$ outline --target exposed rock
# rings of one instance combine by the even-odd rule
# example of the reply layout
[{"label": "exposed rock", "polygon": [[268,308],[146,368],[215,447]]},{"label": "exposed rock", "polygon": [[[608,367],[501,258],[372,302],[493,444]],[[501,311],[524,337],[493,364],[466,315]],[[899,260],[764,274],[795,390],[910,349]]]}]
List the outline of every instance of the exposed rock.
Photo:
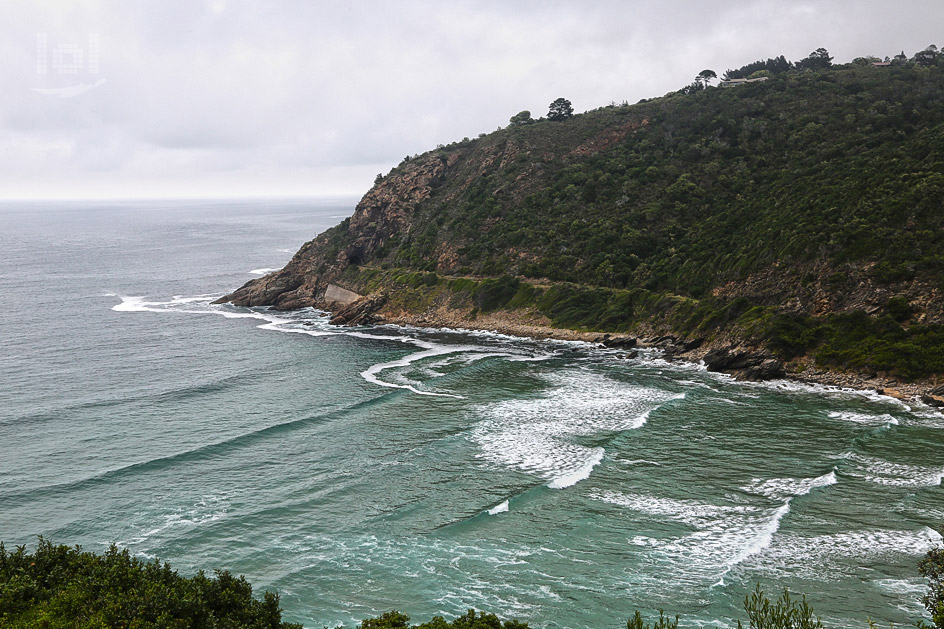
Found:
[{"label": "exposed rock", "polygon": [[609,335],[605,335],[600,342],[605,347],[613,349],[629,349],[634,348],[637,344],[637,339],[633,337],[609,337]]},{"label": "exposed rock", "polygon": [[759,381],[783,378],[786,374],[782,363],[767,352],[759,351],[738,350],[733,348],[720,348],[711,350],[704,356],[703,360],[709,371],[729,373],[738,379],[745,380]]},{"label": "exposed rock", "polygon": [[681,355],[698,348],[704,343],[704,339],[700,338],[692,340],[686,340],[670,335],[651,338],[646,341],[648,345],[662,349],[664,353],[664,357],[668,359],[676,358]]},{"label": "exposed rock", "polygon": [[784,378],[786,374],[781,362],[773,358],[769,358],[761,361],[758,365],[745,368],[734,373],[735,378],[743,380],[756,381],[763,381]]},{"label": "exposed rock", "polygon": [[[931,406],[942,408],[944,408],[944,396],[931,394],[921,396],[921,400],[925,403]],[[940,389],[942,387],[938,387],[936,390]]]},{"label": "exposed rock", "polygon": [[363,325],[370,325],[378,322],[383,319],[375,313],[388,301],[386,295],[379,293],[360,298],[337,311],[331,319],[329,323],[333,325],[342,325],[346,326]]},{"label": "exposed rock", "polygon": [[233,293],[213,302],[217,304],[230,302],[237,306],[256,306],[273,305],[280,295],[296,290],[303,281],[301,277],[279,273],[252,280],[244,285]]}]

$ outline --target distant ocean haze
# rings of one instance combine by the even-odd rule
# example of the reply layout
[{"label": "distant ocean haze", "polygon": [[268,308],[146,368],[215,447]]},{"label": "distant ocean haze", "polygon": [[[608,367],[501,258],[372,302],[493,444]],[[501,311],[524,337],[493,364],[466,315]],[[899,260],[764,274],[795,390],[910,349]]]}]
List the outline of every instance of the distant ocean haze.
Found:
[{"label": "distant ocean haze", "polygon": [[491,333],[385,327],[336,328],[318,311],[279,312],[211,305],[214,298],[285,264],[300,245],[353,211],[354,199],[274,202],[4,203],[0,208],[0,291],[5,301],[0,378],[0,539],[8,545],[35,543],[36,535],[101,552],[112,541],[141,556],[165,559],[183,573],[221,568],[246,575],[257,589],[280,591],[286,619],[312,626],[347,624],[396,607],[420,622],[435,614],[456,615],[473,606],[547,627],[598,627],[622,624],[634,609],[675,612],[692,622],[731,625],[753,584],[803,593],[830,626],[912,623],[921,617],[923,585],[915,564],[940,537],[931,529],[944,521],[944,415],[883,397],[776,382],[747,385],[643,350],[635,360],[589,344],[520,339]]}]

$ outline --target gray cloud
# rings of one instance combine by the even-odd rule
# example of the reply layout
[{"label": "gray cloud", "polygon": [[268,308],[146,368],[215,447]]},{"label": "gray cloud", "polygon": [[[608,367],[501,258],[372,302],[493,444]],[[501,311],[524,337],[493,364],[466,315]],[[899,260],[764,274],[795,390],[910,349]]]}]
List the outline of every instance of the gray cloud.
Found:
[{"label": "gray cloud", "polygon": [[[405,155],[504,126],[511,115],[526,108],[538,117],[557,96],[569,97],[579,112],[623,99],[632,102],[680,88],[706,66],[719,72],[780,53],[795,60],[824,45],[842,63],[862,54],[891,55],[904,49],[909,55],[933,42],[944,13],[940,0],[925,0],[888,5],[874,0],[664,2],[600,1],[584,6],[563,2],[334,2],[206,0],[39,2],[13,0],[0,6],[0,77],[5,90],[0,98],[0,194],[7,196],[93,196],[357,193],[366,190],[376,172],[387,170]],[[72,44],[84,55],[80,71],[67,75],[52,66],[57,46]],[[89,74],[88,34],[98,36],[100,72]],[[43,59],[36,38],[46,32],[47,74],[36,72]],[[57,91],[78,85],[96,86],[72,97],[57,97]]]}]

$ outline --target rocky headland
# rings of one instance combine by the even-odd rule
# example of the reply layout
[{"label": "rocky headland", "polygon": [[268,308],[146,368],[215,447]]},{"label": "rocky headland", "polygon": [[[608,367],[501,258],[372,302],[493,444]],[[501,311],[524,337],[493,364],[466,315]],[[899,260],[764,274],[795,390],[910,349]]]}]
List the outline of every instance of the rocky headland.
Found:
[{"label": "rocky headland", "polygon": [[376,181],[347,219],[304,245],[284,269],[248,283],[219,301],[284,310],[312,307],[330,311],[339,326],[387,323],[497,331],[514,335],[619,344],[628,356],[638,347],[660,347],[667,357],[704,362],[708,369],[751,380],[784,378],[875,391],[944,406],[944,147],[944,77],[940,69],[904,66],[883,69],[853,64],[812,71],[791,71],[736,89],[685,91],[633,105],[609,106],[564,120],[519,121],[501,130],[410,157]]}]

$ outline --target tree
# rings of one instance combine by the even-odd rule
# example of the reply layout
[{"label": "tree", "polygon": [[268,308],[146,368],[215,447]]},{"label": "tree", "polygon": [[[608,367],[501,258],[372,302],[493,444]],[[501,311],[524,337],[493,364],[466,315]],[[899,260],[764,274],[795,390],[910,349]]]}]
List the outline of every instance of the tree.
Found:
[{"label": "tree", "polygon": [[717,74],[713,70],[709,69],[705,69],[700,72],[695,78],[695,82],[700,82],[707,86],[710,84],[710,81],[717,78]]},{"label": "tree", "polygon": [[560,121],[565,120],[573,115],[573,108],[571,102],[564,98],[559,98],[550,103],[548,114],[547,116],[549,120]]},{"label": "tree", "polygon": [[932,44],[926,48],[926,49],[915,54],[913,60],[919,65],[928,67],[936,64],[939,54],[936,46]]},{"label": "tree", "polygon": [[457,617],[451,622],[446,621],[444,617],[437,616],[425,623],[417,625],[411,625],[409,616],[396,611],[384,613],[380,617],[363,620],[359,629],[417,629],[528,629],[527,623],[521,623],[515,620],[509,621],[503,621],[493,614],[470,609],[465,615]]},{"label": "tree", "polygon": [[826,49],[821,47],[812,52],[806,59],[796,62],[797,69],[806,69],[817,70],[831,67],[833,58],[831,57]]},{"label": "tree", "polygon": [[[758,584],[752,594],[746,597],[744,605],[748,616],[750,629],[823,629],[823,625],[814,615],[804,595],[799,603],[791,598],[787,590],[775,601],[771,601],[763,592]],[[738,628],[742,629],[743,625],[738,620]]]},{"label": "tree", "polygon": [[510,118],[510,125],[515,126],[529,124],[533,122],[530,111],[526,110],[523,110]]},{"label": "tree", "polygon": [[202,570],[192,577],[182,577],[166,563],[144,561],[113,545],[102,555],[82,551],[80,547],[56,546],[41,537],[34,553],[28,553],[24,545],[9,553],[0,541],[0,626],[18,627],[51,626],[46,620],[55,620],[54,627],[242,627],[258,629],[302,629],[301,625],[282,621],[278,595],[266,591],[261,600],[253,597],[252,587],[243,576],[236,577],[224,570],[217,570],[214,577],[208,577]]},{"label": "tree", "polygon": [[679,90],[679,93],[684,94],[692,94],[696,93],[705,89],[705,85],[697,79],[690,84],[685,86]]},{"label": "tree", "polygon": [[[919,564],[919,571],[921,575],[928,579],[928,589],[926,595],[922,598],[922,602],[931,616],[933,624],[929,625],[923,623],[919,626],[923,629],[944,629],[944,548],[936,547],[928,551],[925,557]],[[944,536],[944,526],[940,531]]]}]

